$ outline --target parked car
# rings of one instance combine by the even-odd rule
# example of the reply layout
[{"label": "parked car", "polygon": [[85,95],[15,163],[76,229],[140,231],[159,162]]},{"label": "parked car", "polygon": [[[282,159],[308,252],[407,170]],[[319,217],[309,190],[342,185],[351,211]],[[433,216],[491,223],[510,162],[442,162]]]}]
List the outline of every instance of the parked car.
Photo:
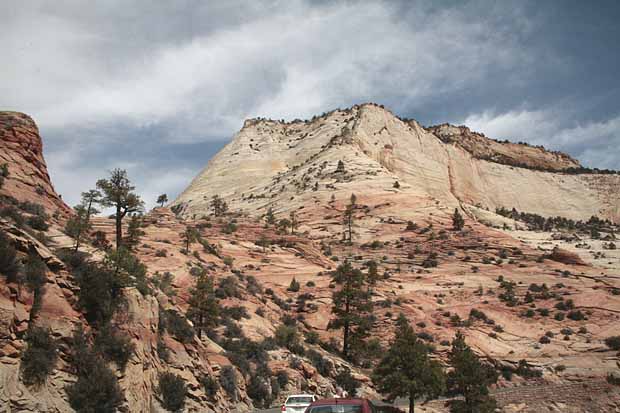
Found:
[{"label": "parked car", "polygon": [[369,400],[360,398],[331,398],[329,399],[323,399],[313,402],[305,411],[305,413],[377,413],[378,410]]},{"label": "parked car", "polygon": [[307,407],[312,403],[318,399],[318,397],[314,395],[310,394],[297,394],[288,396],[281,410],[284,413],[304,413]]}]

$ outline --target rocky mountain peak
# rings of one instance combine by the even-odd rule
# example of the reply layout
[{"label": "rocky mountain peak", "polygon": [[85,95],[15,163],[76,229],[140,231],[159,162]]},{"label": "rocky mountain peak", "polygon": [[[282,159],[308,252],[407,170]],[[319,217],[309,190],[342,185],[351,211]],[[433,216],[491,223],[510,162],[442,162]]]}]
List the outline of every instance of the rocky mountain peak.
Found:
[{"label": "rocky mountain peak", "polygon": [[0,191],[1,195],[9,195],[21,202],[27,201],[40,204],[51,214],[57,211],[63,214],[70,213],[70,210],[55,190],[50,179],[43,153],[43,145],[37,126],[31,117],[22,113],[14,112],[0,112],[0,165],[6,163],[8,170],[8,174]]}]

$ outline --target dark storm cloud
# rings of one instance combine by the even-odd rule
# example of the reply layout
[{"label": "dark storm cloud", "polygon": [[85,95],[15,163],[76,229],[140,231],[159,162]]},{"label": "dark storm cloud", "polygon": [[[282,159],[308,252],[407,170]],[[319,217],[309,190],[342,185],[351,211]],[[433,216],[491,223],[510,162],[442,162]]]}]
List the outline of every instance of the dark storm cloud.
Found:
[{"label": "dark storm cloud", "polygon": [[111,167],[126,167],[151,205],[158,192],[177,194],[249,117],[300,118],[365,101],[381,102],[402,116],[413,117],[425,124],[444,122],[464,123],[493,137],[528,141],[569,152],[590,166],[619,168],[620,58],[615,43],[620,36],[619,7],[613,1],[592,3],[561,1],[535,2],[335,1],[190,1],[166,2],[109,0],[87,4],[80,1],[2,3],[0,13],[6,17],[0,36],[4,48],[0,76],[0,107],[29,113],[36,119],[44,137],[49,167],[56,186],[71,203]]}]

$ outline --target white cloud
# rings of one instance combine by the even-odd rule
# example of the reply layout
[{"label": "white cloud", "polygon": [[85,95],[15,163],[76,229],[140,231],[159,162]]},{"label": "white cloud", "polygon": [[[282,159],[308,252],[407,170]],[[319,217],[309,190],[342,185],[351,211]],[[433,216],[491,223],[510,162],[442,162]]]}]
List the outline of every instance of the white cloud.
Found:
[{"label": "white cloud", "polygon": [[[173,140],[201,140],[232,135],[246,116],[267,116],[278,118],[306,117],[344,104],[349,105],[364,99],[394,95],[411,100],[463,87],[473,80],[482,78],[488,66],[507,66],[528,60],[512,35],[473,21],[462,10],[454,9],[433,13],[413,12],[403,20],[389,3],[339,3],[317,7],[303,1],[291,1],[251,12],[249,18],[211,31],[191,18],[192,10],[175,10],[199,28],[173,41],[158,40],[152,43],[139,38],[134,46],[135,28],[112,20],[111,25],[119,24],[119,32],[113,32],[96,22],[88,26],[91,17],[69,10],[38,7],[17,16],[8,31],[0,35],[3,44],[9,44],[11,69],[3,69],[0,105],[33,114],[43,130],[54,130],[73,125],[105,125],[114,122],[127,122],[138,127],[167,122],[178,124],[180,130],[169,137]],[[138,28],[144,27],[151,14],[132,13]],[[109,5],[100,11],[102,17],[111,14]],[[125,17],[119,12],[111,15],[119,20]]]}]

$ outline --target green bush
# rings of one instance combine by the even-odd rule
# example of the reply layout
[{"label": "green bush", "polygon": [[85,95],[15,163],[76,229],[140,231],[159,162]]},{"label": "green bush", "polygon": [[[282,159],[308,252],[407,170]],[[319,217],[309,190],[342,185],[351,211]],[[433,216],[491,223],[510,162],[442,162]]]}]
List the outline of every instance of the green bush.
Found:
[{"label": "green bush", "polygon": [[179,376],[170,372],[166,372],[159,375],[159,382],[157,390],[162,400],[162,405],[166,410],[174,412],[180,411],[184,406],[187,393],[187,387],[184,380]]},{"label": "green bush", "polygon": [[300,283],[297,281],[296,280],[294,276],[288,288],[287,287],[287,291],[294,292],[298,292],[300,289]]},{"label": "green bush", "polygon": [[123,396],[115,374],[101,359],[93,356],[92,361],[88,366],[86,374],[79,374],[77,380],[74,384],[67,386],[66,391],[71,407],[78,412],[91,413],[115,413],[121,405],[123,401]]},{"label": "green bush", "polygon": [[171,309],[165,311],[164,315],[164,320],[160,320],[160,325],[163,321],[163,328],[165,329],[178,340],[183,343],[188,343],[193,340],[195,333],[193,328],[188,322],[186,318]]},{"label": "green bush", "polygon": [[21,269],[20,263],[17,259],[17,254],[15,249],[10,241],[8,236],[2,231],[0,231],[0,272],[6,277],[8,282],[16,282],[20,273]]},{"label": "green bush", "polygon": [[604,341],[607,346],[611,349],[616,351],[620,350],[620,336],[609,336],[611,337],[607,337]]},{"label": "green bush", "polygon": [[85,311],[85,317],[90,323],[101,324],[106,324],[111,318],[120,301],[120,290],[121,286],[115,276],[114,272],[98,264],[89,262],[74,270],[74,275],[78,285],[80,288],[78,294],[78,306]]},{"label": "green bush", "polygon": [[111,326],[107,325],[101,329],[95,340],[94,346],[96,351],[102,354],[107,361],[114,361],[122,371],[135,351],[135,346],[131,341],[130,337],[123,333],[118,332],[114,332]]},{"label": "green bush", "polygon": [[24,383],[30,385],[41,385],[51,373],[55,366],[57,358],[57,346],[55,341],[51,335],[51,330],[47,328],[33,327],[27,331],[26,338],[27,348],[22,355],[21,360],[21,370]]},{"label": "green bush", "polygon": [[344,369],[338,373],[335,378],[337,385],[344,389],[348,393],[350,397],[355,397],[358,389],[361,385],[360,382],[353,378],[349,369]]},{"label": "green bush", "polygon": [[222,387],[233,401],[237,401],[238,397],[238,390],[237,379],[236,374],[232,366],[225,366],[221,369],[219,380]]},{"label": "green bush", "polygon": [[217,393],[218,389],[219,391],[220,386],[217,380],[216,380],[211,376],[206,375],[202,377],[200,381],[204,389],[206,395],[210,398],[214,398]]}]

